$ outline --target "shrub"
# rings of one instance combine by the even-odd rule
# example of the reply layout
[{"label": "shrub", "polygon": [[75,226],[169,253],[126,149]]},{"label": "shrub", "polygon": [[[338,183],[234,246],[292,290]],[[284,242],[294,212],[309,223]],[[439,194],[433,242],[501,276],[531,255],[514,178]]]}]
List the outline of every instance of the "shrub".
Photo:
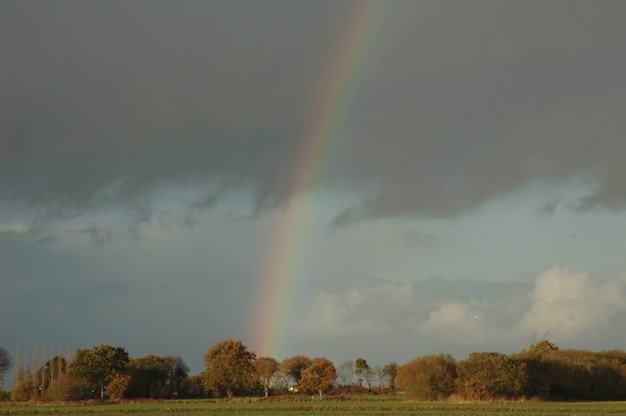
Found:
[{"label": "shrub", "polygon": [[400,389],[404,390],[408,398],[418,400],[427,400],[431,401],[444,399],[455,392],[456,372],[456,365],[454,360],[450,355],[444,354],[420,356],[399,367],[397,375],[397,384]]},{"label": "shrub", "polygon": [[124,374],[118,373],[113,378],[107,386],[106,391],[107,395],[114,400],[118,400],[126,397],[129,385],[130,385],[132,376],[128,374]]},{"label": "shrub", "polygon": [[28,401],[37,397],[37,388],[33,382],[32,379],[28,378],[18,382],[14,384],[13,388],[11,392],[11,399],[14,401],[20,401],[18,402]]},{"label": "shrub", "polygon": [[510,358],[503,354],[495,352],[481,352],[479,353],[470,353],[467,359],[459,362],[457,366],[458,376],[458,389],[462,396],[468,399],[478,400],[493,399],[513,399],[521,397],[525,389],[527,376],[525,363]]},{"label": "shrub", "polygon": [[65,374],[53,381],[50,385],[47,390],[44,391],[42,399],[48,401],[62,402],[63,401],[70,401],[85,400],[93,397],[93,386],[86,380],[82,378]]}]

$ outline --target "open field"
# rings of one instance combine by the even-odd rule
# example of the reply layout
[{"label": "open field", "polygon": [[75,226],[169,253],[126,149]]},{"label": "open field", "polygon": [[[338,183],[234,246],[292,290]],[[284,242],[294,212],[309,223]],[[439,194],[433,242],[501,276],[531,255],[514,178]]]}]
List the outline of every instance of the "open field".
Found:
[{"label": "open field", "polygon": [[626,402],[565,403],[560,402],[532,403],[418,403],[406,402],[395,396],[379,396],[365,399],[358,397],[338,400],[332,397],[322,401],[315,399],[299,401],[282,401],[240,400],[231,403],[218,401],[199,400],[112,404],[70,404],[66,405],[28,404],[19,404],[3,403],[0,407],[0,415],[15,416],[46,415],[88,415],[113,416],[134,414],[143,415],[224,415],[238,413],[245,413],[253,415],[314,415],[318,414],[331,415],[417,415],[425,416],[444,415],[465,415],[480,416],[513,415],[525,416],[538,415],[626,415]]}]

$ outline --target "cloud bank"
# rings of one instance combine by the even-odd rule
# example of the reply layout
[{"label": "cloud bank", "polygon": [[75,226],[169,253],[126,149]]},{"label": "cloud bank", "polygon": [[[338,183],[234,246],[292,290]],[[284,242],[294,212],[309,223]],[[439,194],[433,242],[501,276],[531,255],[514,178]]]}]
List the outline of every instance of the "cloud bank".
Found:
[{"label": "cloud bank", "polygon": [[[353,339],[369,340],[358,348],[361,355],[385,360],[378,351],[395,351],[406,360],[418,355],[440,352],[451,353],[461,360],[471,351],[483,351],[487,344],[493,351],[516,352],[541,339],[548,339],[564,347],[612,349],[621,344],[620,334],[626,327],[626,282],[621,275],[598,278],[582,272],[574,272],[562,267],[554,267],[540,274],[532,283],[491,283],[483,281],[464,281],[450,282],[436,278],[413,285],[404,283],[392,284],[383,282],[341,293],[320,292],[311,302],[302,323],[304,343],[329,338],[341,346],[343,341],[353,349]],[[456,285],[457,293],[441,289]],[[348,355],[349,351],[331,353]]]},{"label": "cloud bank", "polygon": [[[326,63],[341,33],[352,4],[329,2],[272,7],[236,1],[227,4],[193,3],[175,8],[165,2],[90,4],[61,1],[52,3],[15,2],[3,3],[0,34],[4,60],[0,86],[3,97],[0,109],[0,204],[32,218],[68,218],[113,208],[129,210],[135,222],[150,221],[158,190],[193,187],[185,205],[197,208],[234,192],[246,194],[252,212],[283,206],[292,196],[286,188],[311,117],[311,101]],[[589,193],[570,203],[581,212],[597,209],[624,210],[626,199],[621,183],[626,163],[623,136],[626,126],[621,110],[626,106],[623,78],[626,6],[618,2],[566,2],[520,4],[482,1],[471,4],[390,2],[379,18],[380,31],[369,46],[354,102],[342,122],[341,137],[334,137],[338,147],[322,188],[353,192],[356,203],[337,213],[336,225],[377,217],[417,216],[452,217],[466,214],[488,201],[537,181],[563,185],[575,180],[588,184]]]}]

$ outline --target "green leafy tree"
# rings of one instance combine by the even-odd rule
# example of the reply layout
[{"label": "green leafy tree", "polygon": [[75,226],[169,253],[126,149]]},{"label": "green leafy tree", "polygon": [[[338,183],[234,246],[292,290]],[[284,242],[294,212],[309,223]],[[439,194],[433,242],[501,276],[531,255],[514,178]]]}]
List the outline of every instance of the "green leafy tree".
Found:
[{"label": "green leafy tree", "polygon": [[302,370],[300,379],[298,385],[299,389],[310,391],[317,391],[321,400],[323,397],[323,393],[332,387],[337,378],[336,370],[332,362],[324,358],[316,358],[309,367]]},{"label": "green leafy tree", "polygon": [[254,374],[258,381],[263,385],[264,393],[264,397],[268,398],[269,394],[269,389],[270,381],[277,371],[279,367],[279,363],[274,359],[270,357],[259,357],[254,363]]},{"label": "green leafy tree", "polygon": [[394,362],[391,362],[383,367],[383,373],[387,379],[387,386],[390,391],[394,391],[396,387],[396,380],[398,368],[398,364]]},{"label": "green leafy tree", "polygon": [[129,360],[128,352],[122,347],[113,347],[105,344],[89,349],[77,349],[70,370],[71,375],[82,377],[91,382],[98,385],[100,390],[100,398],[103,399],[106,385],[117,373],[124,371]]},{"label": "green leafy tree", "polygon": [[427,400],[432,401],[444,399],[456,391],[456,365],[452,356],[445,354],[438,354],[436,355],[426,355],[421,357],[417,357],[411,361],[399,367],[397,373],[397,384],[400,389],[404,390],[408,398],[419,400]]},{"label": "green leafy tree", "polygon": [[5,375],[11,367],[12,363],[11,357],[6,349],[0,346],[0,391],[2,391],[4,379]]},{"label": "green leafy tree", "polygon": [[224,390],[230,400],[233,397],[235,390],[243,390],[250,389],[254,386],[253,367],[253,363],[256,358],[255,353],[249,351],[247,347],[240,341],[229,339],[217,343],[212,348],[208,350],[203,359],[206,368],[201,374],[204,386],[208,390],[213,391],[216,396],[220,395]]},{"label": "green leafy tree", "polygon": [[292,357],[286,358],[281,362],[280,367],[280,371],[283,377],[290,380],[294,384],[298,384],[301,378],[302,371],[308,367],[312,364],[312,360],[308,357],[301,355],[296,355]]}]

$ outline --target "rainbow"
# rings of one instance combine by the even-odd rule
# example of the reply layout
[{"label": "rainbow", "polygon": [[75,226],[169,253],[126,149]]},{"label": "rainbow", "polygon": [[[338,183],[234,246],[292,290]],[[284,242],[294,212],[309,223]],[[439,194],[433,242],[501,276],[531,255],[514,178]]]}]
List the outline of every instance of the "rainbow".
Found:
[{"label": "rainbow", "polygon": [[[294,197],[298,192],[320,182],[327,169],[344,118],[354,100],[360,70],[363,66],[367,52],[381,16],[384,2],[380,0],[358,0],[354,4],[341,34],[317,84],[308,127],[301,139],[301,147],[290,182],[286,190],[289,197]],[[250,346],[258,355],[282,359],[285,352],[289,351],[291,319],[295,310],[299,286],[303,284],[300,271],[311,252],[310,229],[315,213],[315,204],[307,202],[303,208],[286,210],[271,243],[270,252],[264,270],[259,299],[261,303],[253,320]]]}]

